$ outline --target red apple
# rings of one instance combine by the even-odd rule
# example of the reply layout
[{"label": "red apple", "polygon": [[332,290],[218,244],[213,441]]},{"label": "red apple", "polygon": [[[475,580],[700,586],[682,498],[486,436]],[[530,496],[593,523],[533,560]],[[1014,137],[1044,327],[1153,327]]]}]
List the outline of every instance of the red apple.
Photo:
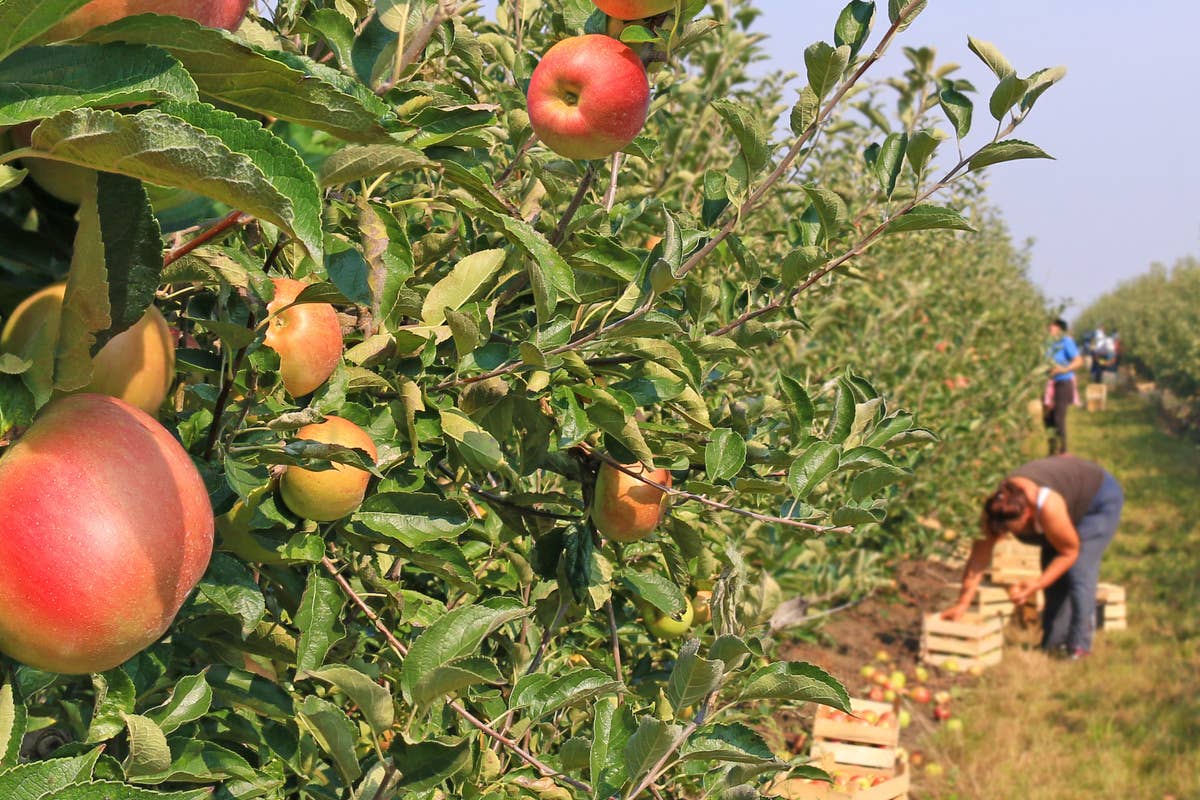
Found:
[{"label": "red apple", "polygon": [[917,686],[910,690],[909,697],[915,702],[922,705],[930,702],[932,698],[932,694],[928,688],[924,686]]},{"label": "red apple", "polygon": [[624,20],[642,19],[670,11],[675,8],[675,0],[592,0],[597,8],[607,15]]},{"label": "red apple", "polygon": [[[333,464],[329,470],[310,470],[293,466],[287,468],[280,480],[280,490],[286,506],[299,516],[316,521],[331,521],[339,519],[355,511],[362,502],[371,474],[348,464]],[[298,438],[365,450],[373,460],[377,458],[376,445],[366,431],[350,421],[337,417],[330,417],[324,422],[301,427],[296,433]]]},{"label": "red apple", "polygon": [[604,158],[626,147],[641,132],[648,114],[650,94],[645,68],[636,53],[618,40],[599,33],[564,39],[548,50],[533,72],[527,94],[528,111],[534,132],[550,149],[567,158],[585,160]]},{"label": "red apple", "polygon": [[207,567],[213,543],[214,519],[205,485],[188,455],[168,431],[147,414],[113,397],[84,393],[59,399],[46,406],[26,433],[0,458],[0,650],[17,660],[41,669],[70,674],[97,672],[116,667],[161,638]]},{"label": "red apple", "polygon": [[948,707],[941,705],[936,705],[933,711],[933,715],[936,721],[942,722],[950,718],[951,714],[950,710]]},{"label": "red apple", "polygon": [[[83,392],[105,394],[117,397],[151,414],[157,414],[174,380],[175,352],[174,338],[162,314],[152,306],[138,322],[105,344],[93,359],[93,377]],[[65,283],[57,283],[39,291],[18,305],[0,333],[0,352],[14,353],[41,363],[52,362],[57,347],[61,314],[66,288]]]},{"label": "red apple", "polygon": [[[658,525],[669,503],[669,497],[665,492],[617,469],[605,462],[599,470],[591,512],[592,521],[601,535],[614,541],[631,542],[648,537]],[[651,470],[640,464],[632,464],[625,467],[663,486],[671,486],[671,474],[665,469]]]},{"label": "red apple", "polygon": [[45,35],[46,40],[61,40],[77,37],[98,26],[135,14],[150,13],[179,16],[195,20],[206,26],[233,30],[238,26],[252,4],[252,0],[94,0],[68,16]]},{"label": "red apple", "polygon": [[879,686],[873,686],[868,695],[869,699],[876,702],[883,702],[885,698],[884,695],[884,690]]},{"label": "red apple", "polygon": [[336,369],[342,354],[342,340],[341,329],[335,309],[329,303],[306,303],[285,308],[296,299],[306,286],[303,282],[288,278],[274,278],[275,296],[267,307],[272,316],[264,340],[266,345],[276,351],[280,358],[280,373],[286,390],[295,397],[303,396],[320,387]]}]

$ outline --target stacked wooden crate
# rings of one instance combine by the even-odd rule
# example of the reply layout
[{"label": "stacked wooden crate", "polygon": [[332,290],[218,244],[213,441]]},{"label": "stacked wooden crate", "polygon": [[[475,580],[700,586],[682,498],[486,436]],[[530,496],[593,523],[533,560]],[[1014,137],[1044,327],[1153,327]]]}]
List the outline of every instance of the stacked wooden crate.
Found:
[{"label": "stacked wooden crate", "polygon": [[1103,383],[1094,383],[1088,385],[1086,389],[1086,407],[1089,412],[1101,412],[1106,410],[1108,391],[1108,386]]},{"label": "stacked wooden crate", "polygon": [[1003,634],[1003,620],[997,616],[986,618],[969,612],[957,621],[943,620],[938,613],[924,616],[921,646],[921,657],[923,661],[952,670],[965,670],[995,665],[1002,660]]},{"label": "stacked wooden crate", "polygon": [[[982,618],[999,617],[1005,622],[1011,619],[1017,608],[1009,597],[1009,586],[986,583],[981,585],[971,607],[971,612]],[[1024,606],[1039,612],[1044,607],[1044,594],[1039,590]]]},{"label": "stacked wooden crate", "polygon": [[899,756],[899,722],[894,705],[851,697],[852,715],[823,706],[818,707],[810,752],[814,764],[829,773],[836,780],[833,785],[823,782],[794,778],[777,781],[768,788],[766,794],[791,800],[906,800],[910,782],[906,764]]},{"label": "stacked wooden crate", "polygon": [[990,580],[995,584],[1009,585],[1035,579],[1041,575],[1041,548],[1035,545],[1029,545],[1021,542],[1010,535],[1006,535],[995,544],[989,574]]},{"label": "stacked wooden crate", "polygon": [[1097,597],[1097,630],[1123,630],[1127,628],[1127,610],[1125,589],[1121,586],[1109,583],[1099,583]]}]

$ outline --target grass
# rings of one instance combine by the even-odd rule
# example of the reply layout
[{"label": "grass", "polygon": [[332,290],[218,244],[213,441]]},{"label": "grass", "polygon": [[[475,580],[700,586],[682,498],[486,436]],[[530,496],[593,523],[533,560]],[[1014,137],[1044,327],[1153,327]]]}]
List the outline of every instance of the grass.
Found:
[{"label": "grass", "polygon": [[1072,413],[1073,451],[1107,466],[1123,484],[1127,501],[1121,527],[1105,558],[1101,579],[1125,584],[1129,597],[1129,631],[1098,634],[1094,655],[1080,662],[1054,661],[1029,648],[1008,647],[1003,664],[993,669],[957,702],[955,710],[964,720],[964,734],[938,733],[926,752],[946,768],[946,778],[926,784],[916,797],[952,800],[1082,800],[1086,798],[1135,798],[1139,800],[1193,800],[1200,797],[1200,449],[1160,431],[1154,415],[1138,398],[1118,398],[1107,413]]}]

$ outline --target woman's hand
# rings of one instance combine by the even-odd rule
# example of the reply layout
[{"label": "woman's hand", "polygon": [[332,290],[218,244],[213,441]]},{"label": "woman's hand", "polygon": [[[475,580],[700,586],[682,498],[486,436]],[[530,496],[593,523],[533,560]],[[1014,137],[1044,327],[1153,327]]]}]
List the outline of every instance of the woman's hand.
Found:
[{"label": "woman's hand", "polygon": [[963,617],[969,609],[968,605],[959,603],[941,613],[941,619],[949,621],[957,621]]},{"label": "woman's hand", "polygon": [[1032,595],[1036,594],[1037,588],[1032,582],[1022,582],[1017,584],[1010,586],[1008,592],[1010,600],[1016,605],[1022,605],[1026,603]]}]

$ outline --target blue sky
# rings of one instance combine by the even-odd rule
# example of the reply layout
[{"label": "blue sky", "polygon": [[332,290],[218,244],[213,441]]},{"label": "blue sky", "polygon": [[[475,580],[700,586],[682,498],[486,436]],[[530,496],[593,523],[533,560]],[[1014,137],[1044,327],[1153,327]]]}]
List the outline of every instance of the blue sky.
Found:
[{"label": "blue sky", "polygon": [[[1018,135],[1042,146],[1058,160],[1009,163],[993,170],[991,198],[1004,212],[1016,240],[1034,239],[1032,275],[1052,299],[1075,302],[1074,310],[1125,279],[1143,273],[1152,261],[1172,262],[1183,255],[1200,253],[1200,104],[1195,89],[1200,77],[1194,33],[1200,29],[1200,4],[1149,0],[1101,0],[1061,2],[1042,0],[934,0],[898,44],[934,46],[941,61],[961,63],[963,75],[988,92],[995,81],[965,46],[967,34],[996,43],[1023,75],[1041,67],[1063,64],[1069,68],[1068,78],[1045,95]],[[817,39],[831,39],[832,25],[845,2],[834,0],[758,0],[763,13],[757,27],[772,34],[766,45],[773,58],[763,67],[803,72],[803,48]],[[876,76],[903,70],[904,59],[898,53],[876,68]]]}]

